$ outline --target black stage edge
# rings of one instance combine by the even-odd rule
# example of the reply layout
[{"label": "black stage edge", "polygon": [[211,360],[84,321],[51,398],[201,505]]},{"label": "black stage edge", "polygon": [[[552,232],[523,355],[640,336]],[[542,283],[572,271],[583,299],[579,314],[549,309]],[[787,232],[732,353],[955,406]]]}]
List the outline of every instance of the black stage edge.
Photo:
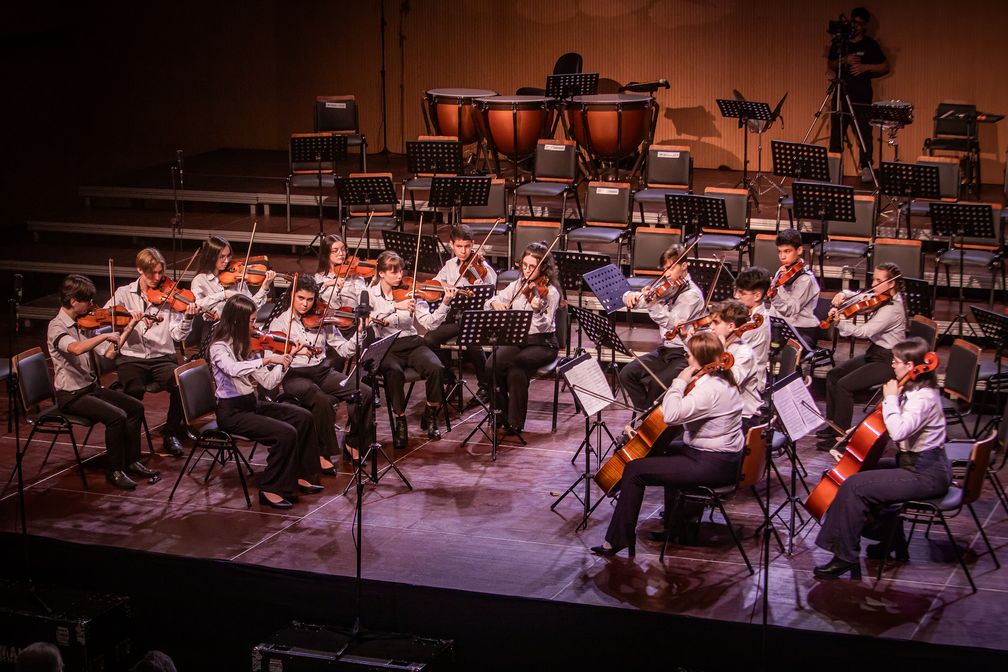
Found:
[{"label": "black stage edge", "polygon": [[[362,598],[362,621],[368,629],[455,640],[456,670],[589,669],[785,670],[814,665],[817,671],[891,667],[916,670],[1003,669],[1005,652],[771,627],[767,635],[767,661],[761,661],[761,629],[756,625],[683,617],[639,610],[591,606],[365,580]],[[353,616],[353,578],[277,569],[225,561],[197,559],[30,537],[33,577],[36,582],[128,596],[132,612],[134,653],[157,647],[172,656],[180,670],[249,670],[252,648],[293,620],[349,626]],[[599,578],[625,587],[629,599],[645,588],[655,568],[617,559]],[[19,577],[22,535],[3,533],[0,564],[6,577]],[[839,581],[825,585],[824,597],[842,601],[856,588]]]}]

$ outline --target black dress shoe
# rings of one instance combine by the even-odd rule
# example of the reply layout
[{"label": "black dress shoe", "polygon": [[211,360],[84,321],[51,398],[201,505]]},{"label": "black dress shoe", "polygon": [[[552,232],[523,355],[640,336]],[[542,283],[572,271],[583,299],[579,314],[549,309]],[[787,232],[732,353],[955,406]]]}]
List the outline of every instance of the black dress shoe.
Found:
[{"label": "black dress shoe", "polygon": [[310,483],[307,485],[298,484],[298,491],[303,494],[316,494],[324,490],[324,486],[319,484],[312,484]]},{"label": "black dress shoe", "polygon": [[123,471],[119,470],[112,471],[108,471],[106,477],[108,482],[115,487],[124,490],[134,490],[137,484]]},{"label": "black dress shoe", "polygon": [[180,440],[175,436],[168,435],[164,437],[163,444],[163,452],[164,452],[174,457],[181,457],[184,453],[184,449]]},{"label": "black dress shoe", "polygon": [[140,461],[135,461],[126,467],[125,471],[130,475],[145,478],[149,478],[160,472],[158,472],[149,468]]},{"label": "black dress shoe", "polygon": [[[901,562],[908,562],[910,558],[907,546],[905,542],[901,544],[895,541],[890,550],[890,559],[894,559]],[[866,547],[866,558],[877,560],[882,559],[883,545],[881,542],[876,544],[871,544]]]},{"label": "black dress shoe", "polygon": [[825,565],[818,566],[814,568],[814,576],[819,579],[828,580],[832,580],[842,578],[845,573],[850,572],[851,579],[856,580],[861,580],[861,571],[859,562],[848,562],[834,556],[832,560]]},{"label": "black dress shoe", "polygon": [[395,425],[393,435],[393,447],[400,450],[405,449],[408,444],[408,430],[406,420],[404,416],[396,416],[395,421]]},{"label": "black dress shoe", "polygon": [[259,504],[276,509],[284,510],[292,508],[292,504],[285,499],[275,502],[266,497],[265,492],[259,491]]},{"label": "black dress shoe", "polygon": [[488,387],[481,385],[477,388],[475,397],[484,404],[489,404],[490,400],[490,393]]},{"label": "black dress shoe", "polygon": [[359,457],[354,458],[349,446],[344,443],[343,452],[342,454],[344,459],[350,462],[354,467],[358,466],[360,460],[359,456],[361,452],[357,451]]},{"label": "black dress shoe", "polygon": [[425,409],[420,421],[421,428],[427,432],[428,438],[433,439],[441,439],[441,434],[437,426],[437,406],[426,405]]},{"label": "black dress shoe", "polygon": [[633,545],[616,547],[606,547],[601,545],[599,546],[591,547],[591,552],[602,557],[614,557],[626,547],[628,550],[628,557],[635,557],[635,549]]}]

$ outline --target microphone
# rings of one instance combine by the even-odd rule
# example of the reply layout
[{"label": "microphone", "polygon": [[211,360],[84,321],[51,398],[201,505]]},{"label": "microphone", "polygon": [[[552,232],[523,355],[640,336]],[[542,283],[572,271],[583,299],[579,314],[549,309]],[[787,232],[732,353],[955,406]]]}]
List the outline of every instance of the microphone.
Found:
[{"label": "microphone", "polygon": [[184,165],[183,156],[183,150],[179,148],[176,152],[177,169],[180,177],[180,180],[183,173],[183,163]]},{"label": "microphone", "polygon": [[361,317],[367,316],[372,312],[372,308],[370,304],[370,293],[366,290],[362,290],[359,299],[359,303],[355,310],[355,314]]},{"label": "microphone", "polygon": [[13,276],[13,286],[15,301],[20,304],[23,297],[23,275],[19,273],[15,273]]}]

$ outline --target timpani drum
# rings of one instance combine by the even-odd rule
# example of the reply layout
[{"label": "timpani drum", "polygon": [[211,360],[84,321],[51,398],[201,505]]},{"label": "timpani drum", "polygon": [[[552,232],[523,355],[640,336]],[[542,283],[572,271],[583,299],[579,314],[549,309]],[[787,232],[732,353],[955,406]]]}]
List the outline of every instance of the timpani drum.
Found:
[{"label": "timpani drum", "polygon": [[552,125],[553,112],[551,99],[545,97],[524,95],[500,96],[476,99],[476,106],[480,110],[484,133],[494,150],[512,160],[517,160],[533,155],[539,139],[547,137]]},{"label": "timpani drum", "polygon": [[425,95],[430,120],[437,135],[456,136],[464,144],[470,144],[480,139],[478,114],[474,107],[474,101],[478,98],[496,97],[497,92],[490,90],[462,88],[429,89]]},{"label": "timpani drum", "polygon": [[653,111],[657,105],[650,96],[641,94],[600,94],[572,97],[566,108],[571,129],[576,141],[598,160],[607,161],[616,161],[632,154],[647,137],[653,122]]}]

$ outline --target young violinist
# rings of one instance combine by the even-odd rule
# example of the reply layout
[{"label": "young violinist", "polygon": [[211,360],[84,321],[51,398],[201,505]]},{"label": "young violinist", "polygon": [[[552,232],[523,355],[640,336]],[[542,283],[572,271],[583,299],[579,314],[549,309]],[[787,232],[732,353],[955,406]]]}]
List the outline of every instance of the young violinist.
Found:
[{"label": "young violinist", "polygon": [[[815,544],[834,554],[829,563],[815,567],[814,574],[819,579],[836,579],[849,572],[854,580],[860,578],[859,552],[862,535],[884,540],[891,530],[895,534],[893,549],[898,560],[908,561],[907,542],[898,518],[886,508],[900,502],[941,497],[948,491],[951,481],[951,471],[944,447],[946,442],[946,422],[933,371],[925,372],[899,386],[898,382],[923,363],[929,345],[922,339],[915,337],[897,342],[892,348],[891,373],[895,375],[884,383],[882,409],[885,428],[897,448],[896,458],[881,458],[875,468],[854,473],[844,481],[826,514]],[[866,549],[868,558],[881,559],[884,544],[871,544]]]},{"label": "young violinist", "polygon": [[[373,441],[373,395],[370,387],[361,382],[359,392],[354,380],[333,369],[325,358],[326,347],[332,348],[341,358],[351,358],[356,352],[356,341],[347,339],[334,325],[324,323],[322,315],[313,312],[317,299],[318,285],[312,275],[299,275],[293,289],[293,306],[274,318],[270,325],[270,331],[288,333],[291,343],[307,344],[310,348],[302,348],[294,357],[282,384],[285,391],[297,397],[301,405],[312,413],[319,445],[319,463],[323,473],[335,475],[336,470],[331,460],[339,453],[334,427],[335,421],[334,406],[341,401],[347,401],[349,422],[346,438],[346,456],[355,462],[359,459],[360,431],[366,432],[364,439],[368,445]],[[307,325],[313,318],[320,323],[314,328]]]},{"label": "young violinist", "polygon": [[317,271],[315,277],[319,287],[318,296],[331,306],[336,307],[344,306],[354,308],[359,305],[361,293],[368,290],[368,284],[362,276],[345,267],[341,268],[347,259],[347,248],[343,239],[338,234],[327,234],[321,239]]},{"label": "young violinist", "polygon": [[138,399],[120,391],[99,387],[92,367],[89,353],[96,349],[98,356],[115,357],[115,349],[124,344],[143,317],[139,311],[130,314],[129,323],[119,331],[85,337],[76,322],[92,310],[95,288],[90,278],[72,273],[62,281],[60,289],[61,310],[48,324],[46,343],[54,371],[54,385],[57,404],[61,410],[105,425],[106,477],[111,486],[125,490],[134,490],[136,483],[130,476],[147,478],[156,474],[141,462],[140,433],[144,415],[144,406]]},{"label": "young violinist", "polygon": [[258,477],[259,504],[277,509],[289,509],[299,493],[313,494],[321,491],[324,487],[316,483],[320,469],[318,443],[311,413],[297,405],[259,401],[256,395],[256,384],[268,390],[277,387],[287,372],[300,346],[285,354],[267,352],[261,357],[251,351],[250,337],[256,315],[256,303],[250,298],[239,293],[228,299],[221,310],[220,317],[213,330],[209,352],[210,365],[216,385],[217,408],[216,415],[220,428],[254,440],[268,447],[267,465]]},{"label": "young violinist", "polygon": [[521,276],[488,300],[483,308],[495,310],[530,310],[533,314],[526,343],[521,346],[499,346],[487,366],[487,371],[496,371],[496,404],[506,412],[506,421],[501,429],[505,435],[514,435],[523,431],[527,414],[529,382],[535,371],[556,359],[559,348],[556,333],[555,316],[562,294],[558,284],[556,263],[546,244],[538,242],[527,245],[520,258]]},{"label": "young violinist", "polygon": [[[906,337],[906,312],[902,297],[903,286],[900,268],[892,262],[885,262],[874,268],[871,292],[861,297],[871,311],[861,323],[855,324],[852,317],[844,317],[839,310],[855,292],[840,292],[832,299],[833,307],[829,313],[830,320],[836,320],[839,335],[870,339],[870,343],[865,353],[851,359],[829,370],[826,379],[826,418],[842,430],[848,429],[852,421],[855,393],[883,383],[892,378],[892,347]],[[833,447],[837,438],[835,431],[828,426],[818,431],[817,450],[828,451]]]},{"label": "young violinist", "polygon": [[[463,224],[452,228],[450,236],[450,245],[454,256],[446,262],[434,278],[434,281],[458,287],[463,287],[474,284],[496,286],[497,273],[474,249],[474,236],[469,226]],[[452,378],[450,352],[441,348],[445,343],[458,336],[459,331],[458,316],[456,312],[451,312],[445,322],[434,329],[427,332],[424,337],[426,343],[438,356],[445,366],[447,378]],[[466,348],[464,358],[473,365],[479,388],[477,394],[483,399],[487,399],[486,356],[481,346],[471,345]],[[481,276],[479,270],[484,271]]]},{"label": "young violinist", "polygon": [[393,446],[398,449],[406,448],[408,441],[408,431],[405,415],[406,408],[404,371],[408,368],[416,370],[425,381],[426,403],[420,424],[431,439],[441,438],[437,426],[437,411],[443,399],[443,387],[444,365],[418,334],[415,323],[430,331],[440,325],[447,316],[456,290],[450,286],[445,288],[443,301],[434,312],[426,301],[417,298],[408,290],[400,289],[404,276],[403,260],[396,252],[386,250],[377,258],[375,283],[369,289],[372,307],[372,320],[376,334],[379,339],[398,332],[399,336],[394,341],[379,370],[383,376],[395,419],[393,431]]},{"label": "young violinist", "polygon": [[183,450],[181,439],[185,434],[180,397],[174,375],[178,362],[176,343],[183,343],[191,331],[193,319],[200,311],[195,302],[189,304],[184,312],[179,312],[166,305],[155,305],[147,295],[160,289],[164,280],[165,262],[163,255],[156,248],[150,247],[139,251],[135,257],[138,279],[115,290],[114,304],[132,312],[158,316],[158,321],[147,319],[139,321],[119,348],[115,361],[118,378],[125,393],[139,400],[143,400],[147,383],[156,383],[169,394],[169,405],[163,432],[163,451],[174,456],[182,456]]},{"label": "young violinist", "polygon": [[226,240],[212,234],[203,244],[195,263],[196,274],[190,284],[200,309],[220,315],[224,304],[230,297],[240,293],[249,296],[255,304],[257,309],[265,305],[276,273],[271,270],[266,271],[261,287],[254,295],[246,282],[239,282],[232,286],[226,286],[220,282],[220,275],[226,271],[232,260],[232,248]]},{"label": "young violinist", "polygon": [[746,331],[741,338],[742,342],[750,346],[756,355],[759,366],[763,369],[768,368],[771,339],[771,326],[769,318],[769,312],[765,304],[767,291],[770,286],[771,279],[767,270],[763,267],[753,266],[741,270],[736,277],[735,283],[734,298],[742,303],[748,310],[751,318],[758,314],[762,316],[764,322],[760,327]]},{"label": "young violinist", "polygon": [[652,377],[651,372],[666,386],[687,366],[684,338],[680,333],[669,333],[674,329],[699,317],[704,311],[704,296],[688,275],[688,262],[683,254],[684,246],[677,244],[665,249],[660,258],[660,266],[663,272],[661,281],[639,292],[633,291],[626,292],[623,297],[624,304],[630,309],[641,306],[646,308],[650,317],[658,326],[660,344],[657,349],[624,366],[619,375],[619,380],[635,409],[640,412],[651,407],[664,391],[664,387]]},{"label": "young violinist", "polygon": [[745,432],[759,421],[759,409],[762,403],[762,397],[766,374],[766,366],[760,362],[757,353],[744,341],[744,336],[751,331],[756,331],[763,326],[743,330],[753,319],[745,305],[736,300],[730,299],[713,303],[708,307],[711,317],[711,330],[721,338],[727,352],[732,355],[734,362],[731,369],[742,403],[742,431]]},{"label": "young violinist", "polygon": [[804,264],[804,249],[801,235],[796,229],[785,229],[778,233],[776,239],[777,253],[781,266],[773,278],[769,292],[770,298],[770,315],[784,319],[793,327],[813,346],[817,342],[819,320],[814,313],[819,297],[820,287],[811,269]]},{"label": "young violinist", "polygon": [[[626,547],[632,557],[635,551],[636,526],[646,486],[663,486],[665,490],[665,509],[673,535],[681,533],[689,522],[686,513],[678,506],[679,488],[692,485],[721,486],[732,483],[737,476],[744,442],[741,430],[741,401],[730,369],[724,368],[721,358],[724,350],[720,337],[711,331],[697,331],[686,341],[688,366],[679,373],[663,398],[661,411],[666,424],[684,426],[683,439],[674,441],[658,455],[656,449],[644,458],[631,461],[626,465],[621,484],[621,491],[603,544],[590,549],[595,554],[610,558]],[[664,539],[664,533],[656,534],[653,538]]]}]

